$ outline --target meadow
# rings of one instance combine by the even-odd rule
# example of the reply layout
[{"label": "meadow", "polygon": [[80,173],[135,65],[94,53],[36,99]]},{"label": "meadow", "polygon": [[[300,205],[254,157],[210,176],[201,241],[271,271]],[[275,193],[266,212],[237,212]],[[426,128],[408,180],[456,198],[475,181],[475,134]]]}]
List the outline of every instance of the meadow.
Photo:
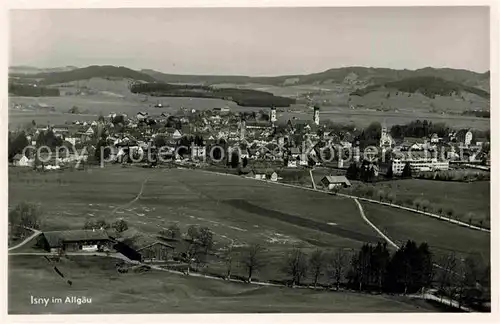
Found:
[{"label": "meadow", "polygon": [[373,187],[394,195],[396,201],[406,201],[418,199],[427,200],[435,213],[439,207],[443,207],[443,213],[450,208],[454,210],[454,215],[467,222],[469,216],[472,217],[472,221],[476,223],[482,219],[484,225],[489,225],[490,221],[490,181],[478,181],[469,183],[452,181],[442,181],[411,179],[402,179],[400,180],[386,181],[375,183]]},{"label": "meadow", "polygon": [[[109,166],[105,168],[91,168],[85,171],[46,172],[40,173],[20,168],[9,168],[9,204],[11,208],[21,201],[29,201],[41,204],[44,213],[42,229],[46,231],[72,229],[81,229],[87,220],[103,218],[109,223],[121,218],[127,221],[131,229],[143,234],[156,234],[176,222],[184,234],[190,225],[207,226],[215,233],[215,247],[220,248],[232,243],[236,248],[257,242],[266,248],[265,259],[268,266],[256,276],[261,279],[285,279],[276,269],[282,269],[285,253],[295,246],[299,246],[310,252],[317,248],[326,249],[338,248],[357,249],[365,242],[375,243],[383,240],[362,219],[353,200],[345,198],[232,176],[220,175],[204,171],[183,169],[148,169],[137,167]],[[438,249],[443,249],[467,252],[469,248],[489,255],[489,235],[460,227],[421,215],[388,207],[365,203],[367,216],[378,226],[388,231],[389,237],[402,241],[410,239],[420,242],[427,242]],[[244,276],[244,269],[237,269],[235,274]]]},{"label": "meadow", "polygon": [[[44,213],[42,229],[46,231],[72,229],[81,229],[87,220],[105,218],[109,224],[120,218],[125,219],[131,229],[143,234],[156,234],[176,222],[184,234],[190,225],[206,226],[213,230],[216,250],[231,243],[237,248],[259,242],[266,250],[262,257],[266,262],[266,267],[256,275],[256,279],[284,279],[279,270],[283,269],[284,255],[295,246],[302,246],[308,253],[319,247],[323,249],[334,248],[358,249],[363,243],[370,242],[375,243],[381,240],[371,228],[363,222],[355,204],[351,199],[337,197],[231,176],[223,176],[207,172],[175,169],[147,169],[132,167],[111,166],[103,169],[98,168],[81,171],[36,173],[16,167],[9,170],[9,203],[11,208],[21,201],[29,201],[41,204]],[[245,275],[245,270],[238,266],[234,275]],[[218,265],[214,264],[215,270],[220,271]]]},{"label": "meadow", "polygon": [[[246,245],[258,243],[265,247],[260,259],[266,265],[254,275],[254,280],[279,281],[289,279],[283,270],[286,254],[294,247],[301,247],[307,254],[319,248],[324,251],[338,248],[357,250],[366,242],[376,243],[383,240],[362,220],[354,200],[233,176],[221,175],[199,170],[177,169],[151,169],[113,165],[101,168],[60,172],[37,172],[23,168],[9,168],[9,209],[23,200],[40,204],[43,211],[42,231],[81,229],[87,220],[104,218],[109,224],[120,218],[126,220],[133,235],[154,235],[176,222],[184,234],[190,225],[207,226],[213,231],[216,251],[232,243],[235,249],[235,262],[232,273],[234,277],[245,277],[246,270],[241,262],[241,254]],[[198,278],[188,278],[168,273],[152,271],[145,273],[119,274],[114,267],[115,261],[101,258],[96,261],[81,260],[74,256],[62,261],[61,270],[75,282],[71,288],[55,274],[47,261],[38,256],[9,256],[9,311],[15,313],[54,313],[199,312],[321,312],[429,311],[429,305],[400,298],[351,293],[330,293],[245,285]],[[368,218],[387,235],[399,244],[409,239],[429,244],[438,262],[439,257],[452,251],[463,256],[472,253],[489,260],[489,234],[475,231],[413,213],[368,203],[362,203]],[[77,295],[90,296],[96,301],[89,305],[53,305],[47,308],[29,305],[29,295]],[[203,272],[223,275],[226,270],[223,260],[213,257]],[[32,252],[32,245],[28,244],[18,252]],[[324,275],[319,278],[321,285],[331,281]],[[143,309],[157,300],[151,308]]]},{"label": "meadow", "polygon": [[[187,277],[159,271],[119,274],[115,268],[116,260],[100,257],[92,257],[74,256],[61,259],[56,267],[72,281],[71,287],[56,274],[51,264],[41,256],[9,256],[8,305],[8,314],[111,314],[144,313],[299,313],[325,312],[435,312],[440,311],[426,302],[394,296],[375,295],[345,292],[341,293],[272,287],[265,287],[192,277]],[[30,296],[64,298],[71,296],[91,298],[91,304],[66,304],[30,305]]]},{"label": "meadow", "polygon": [[[109,95],[100,94],[89,96],[70,96],[34,98],[30,97],[9,97],[9,104],[30,104],[43,103],[54,107],[56,111],[52,113],[31,113],[20,112],[9,110],[9,129],[28,123],[33,119],[40,124],[49,122],[61,124],[75,120],[94,120],[101,114],[105,116],[113,112],[118,113],[124,113],[133,116],[140,111],[148,111],[151,116],[158,116],[163,112],[172,114],[176,112],[182,107],[189,109],[203,110],[229,106],[232,111],[251,111],[266,110],[266,108],[256,107],[240,107],[234,102],[217,99],[189,98],[161,97],[150,97],[148,101],[144,101],[144,96],[129,95],[125,97],[120,97]],[[468,116],[450,115],[444,115],[436,113],[407,111],[393,112],[388,112],[363,109],[354,110],[340,106],[326,106],[321,109],[320,115],[322,120],[331,120],[337,123],[353,124],[358,127],[365,127],[374,122],[386,123],[388,127],[397,124],[404,124],[417,119],[427,119],[436,123],[443,122],[454,128],[472,128],[480,130],[490,129],[490,120],[486,118],[480,118]],[[287,108],[278,113],[278,123],[285,123],[294,117],[300,120],[311,120],[312,112],[300,104],[290,106],[291,110],[300,112],[289,112]],[[81,110],[89,112],[88,116],[67,114],[65,113],[75,105]],[[162,103],[165,108],[153,108],[156,103]]]},{"label": "meadow", "polygon": [[443,221],[419,214],[393,208],[368,202],[361,202],[364,209],[366,217],[386,235],[399,246],[410,240],[418,242],[427,242],[431,250],[435,255],[435,261],[439,263],[439,258],[444,255],[447,255],[453,252],[464,257],[472,254],[480,257],[487,262],[490,260],[490,234],[484,232],[472,230]]}]

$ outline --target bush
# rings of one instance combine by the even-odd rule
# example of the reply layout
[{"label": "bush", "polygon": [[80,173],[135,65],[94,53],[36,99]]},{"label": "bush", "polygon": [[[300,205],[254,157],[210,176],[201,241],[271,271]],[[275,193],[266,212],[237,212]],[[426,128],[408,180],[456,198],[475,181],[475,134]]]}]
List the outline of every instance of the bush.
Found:
[{"label": "bush", "polygon": [[117,233],[121,233],[127,230],[128,229],[128,225],[127,222],[121,219],[119,220],[118,220],[112,225],[115,230]]}]

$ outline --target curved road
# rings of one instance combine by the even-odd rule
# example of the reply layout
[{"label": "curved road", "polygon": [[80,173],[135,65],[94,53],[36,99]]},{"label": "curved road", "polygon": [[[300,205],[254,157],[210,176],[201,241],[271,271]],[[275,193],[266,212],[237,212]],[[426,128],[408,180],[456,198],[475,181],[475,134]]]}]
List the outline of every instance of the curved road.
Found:
[{"label": "curved road", "polygon": [[26,244],[35,238],[42,233],[41,231],[34,229],[29,228],[31,229],[34,233],[25,239],[21,242],[14,246],[8,248],[8,251],[11,251],[17,249]]}]

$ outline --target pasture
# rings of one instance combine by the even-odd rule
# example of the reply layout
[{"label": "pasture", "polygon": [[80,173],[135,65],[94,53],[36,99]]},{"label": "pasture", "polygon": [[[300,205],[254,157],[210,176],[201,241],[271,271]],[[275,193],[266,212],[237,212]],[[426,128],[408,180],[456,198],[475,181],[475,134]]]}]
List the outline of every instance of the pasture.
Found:
[{"label": "pasture", "polygon": [[[133,95],[121,97],[99,94],[101,95],[82,96],[43,97],[39,98],[29,97],[9,97],[9,104],[17,103],[26,105],[41,103],[53,106],[57,112],[52,113],[34,112],[25,113],[9,110],[9,129],[31,122],[33,120],[41,124],[49,122],[61,124],[75,120],[95,120],[100,114],[107,116],[110,112],[123,113],[133,116],[140,111],[148,111],[150,115],[157,116],[164,112],[173,114],[183,107],[189,109],[204,110],[228,106],[233,111],[255,111],[269,109],[256,107],[240,107],[234,102],[217,99],[165,97],[151,97],[143,103],[144,96]],[[364,109],[353,110],[346,107],[334,106],[322,107],[320,114],[322,120],[331,120],[337,123],[353,124],[357,127],[366,127],[373,122],[385,123],[389,127],[396,124],[404,124],[417,119],[428,119],[435,123],[443,122],[454,128],[471,128],[481,130],[490,129],[490,119],[455,115],[444,115],[436,113],[429,113],[409,111],[387,112]],[[278,114],[278,123],[285,123],[294,116],[299,120],[310,120],[312,116],[312,111],[306,109],[304,105],[297,104],[289,107],[300,112],[290,112],[286,109]],[[87,116],[67,114],[65,113],[74,106],[78,106],[80,110],[89,112]],[[163,104],[165,108],[154,108],[154,105],[159,102]]]},{"label": "pasture", "polygon": [[477,224],[478,220],[483,220],[485,225],[489,225],[490,221],[490,181],[479,181],[468,183],[463,182],[408,179],[374,183],[375,188],[384,190],[393,193],[397,200],[413,200],[417,198],[428,200],[433,207],[443,207],[445,212],[449,208],[454,209],[454,214],[459,216],[463,221],[468,222],[468,213],[471,213],[473,222]]},{"label": "pasture", "polygon": [[[9,168],[9,203],[12,207],[23,200],[39,203],[44,211],[42,230],[81,229],[88,219],[105,218],[109,224],[120,218],[126,219],[130,227],[141,233],[154,234],[174,223],[178,224],[184,234],[191,224],[209,227],[214,233],[215,249],[232,243],[236,248],[258,242],[267,250],[263,256],[268,266],[257,274],[257,279],[282,279],[276,270],[283,268],[284,254],[294,246],[299,245],[309,252],[316,248],[340,248],[356,249],[366,242],[377,242],[381,240],[373,230],[363,222],[355,204],[351,199],[330,196],[325,194],[278,186],[268,183],[231,176],[224,176],[202,171],[171,169],[147,169],[131,167],[112,166],[79,171],[37,173],[19,168]],[[244,269],[239,267],[234,274],[244,275]],[[215,269],[220,268],[214,263]]]},{"label": "pasture", "polygon": [[490,260],[490,233],[472,230],[423,215],[393,208],[368,202],[361,201],[366,217],[386,235],[400,246],[410,239],[416,242],[427,242],[431,250],[437,257],[435,261],[439,263],[439,256],[453,252],[463,256],[470,254],[480,255],[486,261]]},{"label": "pasture", "polygon": [[[272,287],[265,287],[184,276],[159,271],[119,274],[115,268],[116,260],[100,257],[70,257],[61,259],[57,266],[64,275],[74,283],[70,286],[56,274],[51,264],[41,256],[9,256],[8,307],[9,314],[111,314],[144,313],[260,313],[359,312],[434,312],[439,311],[423,301],[411,300],[406,298],[345,292],[340,293]],[[90,304],[66,304],[30,305],[30,297],[55,297],[64,299],[68,296],[86,297],[92,299]]]}]

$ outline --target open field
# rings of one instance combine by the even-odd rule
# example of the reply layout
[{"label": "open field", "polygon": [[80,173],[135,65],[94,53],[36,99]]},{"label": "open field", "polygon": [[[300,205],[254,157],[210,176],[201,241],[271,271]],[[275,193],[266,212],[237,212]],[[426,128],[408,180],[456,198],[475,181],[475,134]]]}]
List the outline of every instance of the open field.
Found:
[{"label": "open field", "polygon": [[449,253],[454,250],[459,255],[477,254],[487,261],[490,259],[490,234],[483,232],[471,230],[450,223],[407,211],[395,209],[390,207],[367,202],[361,202],[367,218],[398,245],[402,245],[408,240],[412,240],[418,242],[427,242],[435,255],[438,256]]},{"label": "open field", "polygon": [[[199,171],[172,169],[146,169],[134,167],[124,168],[115,166],[88,170],[59,173],[34,173],[30,170],[9,169],[9,201],[12,206],[23,200],[41,203],[44,214],[42,230],[81,229],[87,219],[105,218],[109,224],[119,218],[124,218],[132,228],[142,233],[154,234],[176,222],[184,233],[191,224],[209,227],[215,234],[216,248],[232,243],[238,247],[256,242],[262,244],[267,250],[264,257],[268,266],[256,275],[258,279],[282,279],[275,269],[281,269],[285,253],[295,245],[302,245],[308,252],[318,247],[325,249],[339,247],[356,249],[366,242],[377,242],[382,240],[361,218],[354,202],[350,199],[278,186],[262,182]],[[235,274],[244,275],[244,269],[239,266]],[[125,208],[116,210],[119,205]],[[142,193],[138,196],[144,182]],[[127,204],[138,197],[134,203]]]},{"label": "open field", "polygon": [[[267,108],[251,107],[240,107],[233,102],[216,99],[162,97],[150,97],[146,103],[140,100],[145,96],[128,96],[124,98],[102,95],[80,96],[44,97],[39,98],[29,97],[9,97],[9,103],[30,104],[42,103],[55,107],[56,113],[29,113],[9,111],[9,127],[13,128],[28,123],[33,119],[41,124],[46,122],[55,123],[70,122],[74,120],[83,120],[96,119],[99,114],[107,115],[112,112],[123,113],[133,116],[139,111],[148,111],[152,116],[159,115],[163,112],[173,113],[182,107],[193,109],[202,110],[228,106],[233,111],[254,111]],[[366,127],[372,122],[384,122],[389,126],[407,123],[416,119],[427,119],[436,123],[443,122],[455,128],[472,128],[480,130],[490,129],[490,119],[465,116],[449,115],[443,115],[436,113],[416,113],[412,111],[389,112],[361,109],[353,110],[346,107],[331,106],[322,108],[321,115],[322,120],[331,120],[338,123],[354,124],[358,127]],[[278,113],[278,122],[285,123],[294,116],[299,120],[308,120],[312,118],[312,112],[308,110],[302,105],[297,104],[290,107],[292,110],[301,112],[290,112],[286,110]],[[82,110],[88,110],[90,116],[84,116],[68,114],[63,114],[74,106],[78,106]],[[160,102],[165,106],[171,106],[160,109],[151,107]]]},{"label": "open field", "polygon": [[480,181],[468,183],[462,182],[425,180],[411,179],[407,179],[375,183],[374,186],[393,193],[397,199],[403,200],[419,198],[427,200],[434,206],[442,206],[446,212],[446,208],[452,208],[464,221],[468,221],[466,215],[470,212],[474,214],[473,223],[482,220],[486,226],[490,221],[490,181]]},{"label": "open field", "polygon": [[[9,314],[51,314],[152,313],[246,313],[258,312],[262,313],[277,312],[301,313],[308,312],[437,312],[437,309],[422,301],[413,301],[406,298],[345,292],[339,293],[271,287],[263,287],[190,277],[186,277],[159,271],[119,274],[115,267],[116,260],[98,257],[71,257],[60,261],[57,265],[61,272],[74,283],[70,286],[56,274],[51,264],[41,256],[9,256],[8,310]],[[68,296],[92,298],[92,302],[88,304],[66,304],[30,305],[30,297],[55,297],[64,299]]]},{"label": "open field", "polygon": [[[98,168],[81,171],[54,173],[39,173],[19,168],[9,168],[9,201],[12,207],[17,203],[24,200],[40,202],[45,213],[42,230],[80,229],[87,219],[105,218],[109,223],[123,217],[132,228],[140,233],[154,234],[176,222],[184,233],[191,223],[208,227],[215,233],[216,249],[231,242],[237,247],[260,242],[266,249],[264,257],[267,266],[257,274],[257,279],[267,280],[272,279],[281,280],[285,278],[277,269],[281,269],[285,254],[292,246],[301,245],[308,253],[316,248],[328,249],[340,247],[357,250],[363,243],[382,241],[377,235],[361,218],[353,200],[231,176],[226,176],[195,170],[126,168],[112,166],[102,169]],[[436,249],[464,252],[478,252],[489,256],[489,235],[409,212],[363,202],[368,218],[391,238],[401,242],[410,239],[420,242],[427,242]],[[215,263],[208,270],[223,271],[223,265]],[[244,267],[236,267],[234,275],[245,275]]]}]

